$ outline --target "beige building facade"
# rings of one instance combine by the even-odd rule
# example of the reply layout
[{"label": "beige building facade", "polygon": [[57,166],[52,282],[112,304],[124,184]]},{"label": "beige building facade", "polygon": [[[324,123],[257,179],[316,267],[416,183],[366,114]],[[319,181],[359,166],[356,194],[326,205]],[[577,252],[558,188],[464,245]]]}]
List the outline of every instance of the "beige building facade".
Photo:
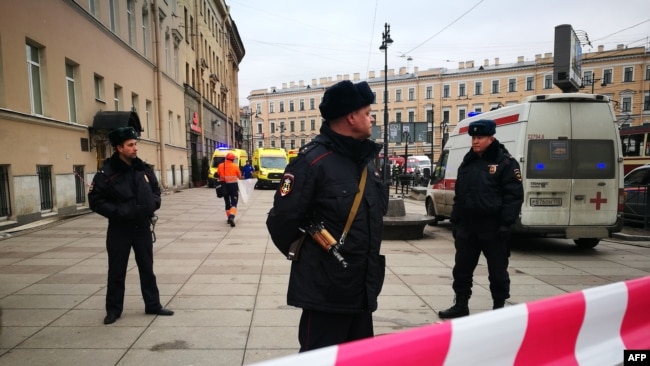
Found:
[{"label": "beige building facade", "polygon": [[[52,216],[72,215],[87,209],[87,189],[103,160],[113,153],[106,137],[111,128],[129,125],[141,130],[138,156],[153,166],[163,190],[191,186],[191,141],[196,137],[199,154],[206,155],[218,139],[230,145],[234,143],[234,132],[229,136],[224,122],[222,132],[217,127],[203,128],[205,114],[195,104],[235,125],[238,118],[237,81],[238,64],[243,56],[243,47],[224,2],[188,0],[25,0],[0,2],[0,228],[18,225]],[[199,43],[194,36],[203,25],[203,19],[215,26]],[[223,45],[211,48],[221,61],[201,66],[212,43]],[[193,30],[182,17],[186,14],[198,14]],[[210,89],[211,74],[220,75],[219,83]],[[212,34],[225,36],[220,44]],[[214,89],[228,91],[211,94]]]},{"label": "beige building facade", "polygon": [[[339,75],[335,78],[312,79],[309,84],[302,81],[252,91],[248,98],[251,109],[259,114],[252,122],[254,146],[297,148],[308,142],[317,135],[322,122],[318,107],[325,89],[340,80],[367,81],[377,97],[372,111],[376,122],[371,139],[384,143],[384,88],[387,81],[388,99],[388,154],[405,155],[408,138],[408,155],[427,155],[435,161],[439,156],[444,132],[452,130],[458,122],[469,115],[520,102],[526,97],[537,94],[560,93],[560,89],[553,85],[553,54],[536,54],[533,61],[525,61],[523,56],[510,63],[502,63],[498,58],[493,60],[460,62],[457,69],[441,68],[409,71],[405,66],[397,71],[389,69],[387,74],[371,71],[365,79],[357,73],[351,75]],[[613,101],[619,125],[637,125],[650,122],[650,52],[644,48],[627,48],[620,46],[612,50],[605,50],[602,46],[593,52],[583,53],[582,62],[583,87],[580,92],[608,95]]]}]

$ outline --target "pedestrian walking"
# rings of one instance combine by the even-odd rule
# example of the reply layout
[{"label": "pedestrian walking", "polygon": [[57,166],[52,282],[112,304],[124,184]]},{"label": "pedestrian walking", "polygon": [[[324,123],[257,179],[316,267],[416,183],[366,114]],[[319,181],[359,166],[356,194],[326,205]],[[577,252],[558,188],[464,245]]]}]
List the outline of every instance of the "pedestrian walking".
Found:
[{"label": "pedestrian walking", "polygon": [[244,179],[252,179],[253,177],[254,169],[250,160],[249,159],[244,167],[242,167],[242,174]]},{"label": "pedestrian walking", "polygon": [[153,267],[153,241],[151,228],[154,212],[161,206],[161,191],[156,177],[151,167],[137,157],[137,147],[138,135],[133,127],[125,127],[113,130],[108,137],[115,151],[110,158],[106,159],[102,169],[95,175],[88,195],[90,208],[108,219],[106,245],[108,256],[108,279],[106,297],[104,325],[114,323],[122,314],[124,301],[126,272],[131,249],[133,249],[139,273],[141,291],[145,305],[145,313],[168,316],[173,315],[173,311],[163,308],[160,302],[160,298]]},{"label": "pedestrian walking", "polygon": [[230,152],[226,154],[226,159],[218,165],[217,170],[220,182],[223,186],[223,197],[225,204],[225,210],[228,224],[232,227],[235,227],[235,217],[237,213],[238,195],[238,186],[237,182],[241,177],[241,172],[237,164],[233,163],[236,158],[234,153]]},{"label": "pedestrian walking", "polygon": [[473,273],[477,265],[481,252],[486,256],[493,305],[493,309],[502,308],[510,295],[510,281],[507,269],[510,255],[509,243],[511,227],[519,216],[523,199],[523,189],[520,166],[507,150],[494,136],[496,132],[496,123],[492,120],[479,120],[469,124],[468,132],[472,140],[472,146],[465,156],[458,170],[453,207],[450,220],[454,226],[453,231],[456,252],[453,273],[453,289],[455,293],[455,305],[438,313],[441,319],[454,318],[469,315],[468,303],[472,293]]},{"label": "pedestrian walking", "polygon": [[300,352],[374,336],[372,314],[377,308],[377,298],[384,282],[385,260],[380,251],[383,217],[387,210],[388,190],[374,164],[382,146],[370,140],[372,124],[371,105],[374,101],[374,94],[366,82],[355,84],[349,81],[341,81],[326,90],[319,108],[324,122],[317,137],[301,149],[298,155],[286,168],[275,196],[273,205],[266,222],[273,241],[283,254],[292,259],[287,298],[288,304],[302,309],[298,333]]}]

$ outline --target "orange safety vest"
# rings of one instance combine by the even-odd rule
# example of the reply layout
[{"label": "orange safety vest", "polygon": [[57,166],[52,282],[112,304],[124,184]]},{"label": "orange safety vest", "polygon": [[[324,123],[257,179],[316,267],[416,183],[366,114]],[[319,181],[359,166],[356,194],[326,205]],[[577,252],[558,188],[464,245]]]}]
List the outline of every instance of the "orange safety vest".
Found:
[{"label": "orange safety vest", "polygon": [[225,160],[224,162],[218,165],[217,170],[219,177],[219,181],[227,183],[236,183],[241,177],[241,173],[239,167],[230,160]]}]

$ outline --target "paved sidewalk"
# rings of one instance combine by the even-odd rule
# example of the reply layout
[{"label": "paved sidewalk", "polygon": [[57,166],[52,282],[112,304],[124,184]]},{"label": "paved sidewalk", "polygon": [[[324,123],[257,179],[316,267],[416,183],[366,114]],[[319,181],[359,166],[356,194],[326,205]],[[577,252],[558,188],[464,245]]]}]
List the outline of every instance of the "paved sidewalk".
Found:
[{"label": "paved sidewalk", "polygon": [[[93,213],[42,227],[9,233],[0,242],[0,305],[4,310],[0,340],[0,365],[243,365],[298,352],[297,329],[300,310],[287,306],[285,300],[290,263],[273,246],[266,231],[265,219],[272,202],[273,190],[256,190],[248,203],[240,204],[236,228],[230,228],[226,223],[222,200],[216,198],[213,189],[198,188],[165,195],[156,228],[155,267],[163,304],[177,312],[171,318],[145,315],[138,285],[137,269],[132,255],[127,280],[127,294],[124,314],[111,326],[103,326],[107,258],[105,250],[106,219]],[[426,226],[424,239],[412,241],[384,241],[381,251],[387,255],[386,281],[379,299],[379,310],[374,314],[376,333],[381,334],[428,324],[439,320],[435,312],[449,305],[453,296],[450,284],[454,251],[448,227]],[[515,252],[511,259],[513,292],[518,295],[509,303],[522,302],[575,290],[573,274],[564,289],[551,285],[517,269],[528,268],[527,272],[556,274],[558,267],[545,267],[544,257]],[[482,266],[477,269],[471,307],[472,314],[491,308],[486,268]],[[639,276],[638,270],[616,263],[608,269],[615,280]],[[423,202],[405,200],[406,212],[424,213]]]}]

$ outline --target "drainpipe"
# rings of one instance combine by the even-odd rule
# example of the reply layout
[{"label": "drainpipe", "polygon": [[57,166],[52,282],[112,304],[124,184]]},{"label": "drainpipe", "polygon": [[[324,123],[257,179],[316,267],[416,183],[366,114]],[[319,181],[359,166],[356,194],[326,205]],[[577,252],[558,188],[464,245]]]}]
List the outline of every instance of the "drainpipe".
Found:
[{"label": "drainpipe", "polygon": [[153,0],[152,8],[152,12],[154,20],[154,60],[155,80],[154,89],[156,94],[157,116],[157,129],[158,147],[160,170],[160,183],[163,189],[167,189],[167,179],[165,159],[164,126],[163,120],[162,101],[160,58],[160,28],[158,10],[158,0]]}]

